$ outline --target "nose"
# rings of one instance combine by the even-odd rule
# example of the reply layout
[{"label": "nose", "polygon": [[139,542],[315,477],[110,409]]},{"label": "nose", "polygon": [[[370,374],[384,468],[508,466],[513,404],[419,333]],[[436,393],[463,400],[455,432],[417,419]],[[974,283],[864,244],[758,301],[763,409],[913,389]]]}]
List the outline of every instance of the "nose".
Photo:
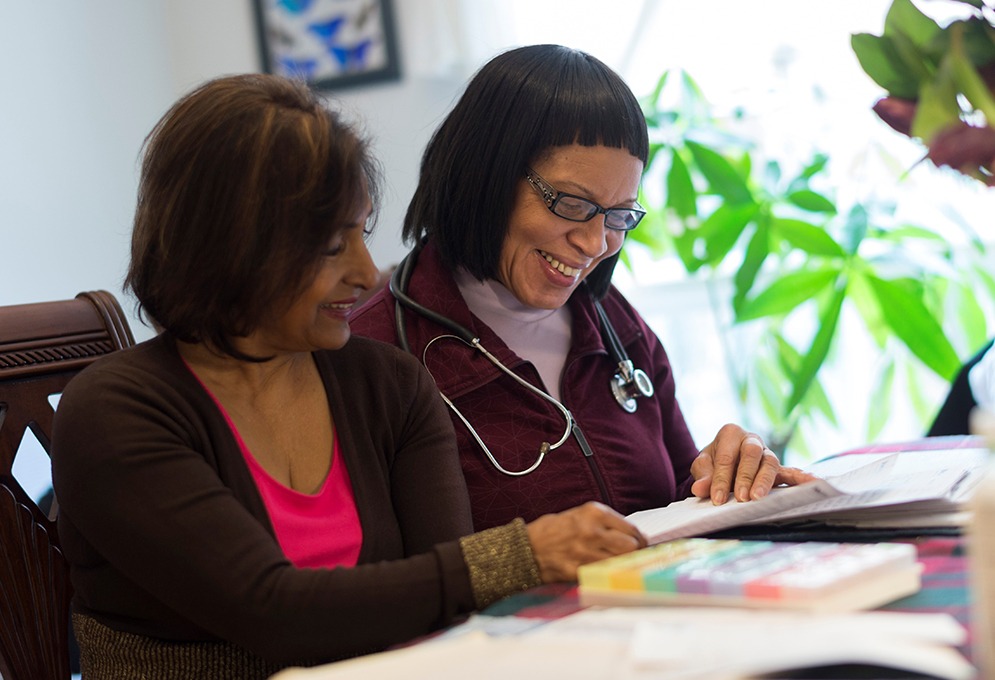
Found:
[{"label": "nose", "polygon": [[575,228],[570,231],[567,236],[569,242],[588,258],[594,259],[604,254],[610,248],[609,241],[614,231],[606,227],[604,223],[605,217],[602,213],[587,221],[575,223]]},{"label": "nose", "polygon": [[352,250],[354,256],[351,260],[347,280],[349,284],[367,291],[372,290],[380,284],[380,272],[373,259],[360,230],[359,234],[358,243]]}]

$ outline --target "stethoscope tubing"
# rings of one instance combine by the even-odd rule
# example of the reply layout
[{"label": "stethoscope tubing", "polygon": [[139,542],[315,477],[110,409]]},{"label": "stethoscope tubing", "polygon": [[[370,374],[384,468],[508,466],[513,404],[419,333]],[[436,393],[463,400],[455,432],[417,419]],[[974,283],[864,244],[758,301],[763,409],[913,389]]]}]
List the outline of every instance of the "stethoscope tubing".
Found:
[{"label": "stethoscope tubing", "polygon": [[[482,345],[478,336],[457,322],[417,302],[406,292],[421,245],[419,245],[403,259],[391,276],[388,287],[395,300],[395,327],[400,346],[408,353],[412,353],[405,325],[404,308],[414,312],[451,332],[432,338],[423,349],[421,360],[428,371],[427,350],[437,341],[449,338],[457,340],[480,352],[496,367],[526,389],[552,404],[563,416],[566,426],[562,435],[555,443],[542,442],[538,458],[528,467],[519,471],[508,470],[499,463],[473,426],[446,395],[439,390],[443,400],[465,426],[497,471],[510,476],[525,476],[538,468],[547,453],[563,445],[573,431],[579,431],[579,426],[567,407],[551,395],[526,381],[508,368]],[[613,379],[611,387],[617,402],[628,413],[635,412],[636,396],[652,396],[654,387],[642,369],[635,369],[605,311],[599,301],[594,300],[606,348],[619,368]]]}]

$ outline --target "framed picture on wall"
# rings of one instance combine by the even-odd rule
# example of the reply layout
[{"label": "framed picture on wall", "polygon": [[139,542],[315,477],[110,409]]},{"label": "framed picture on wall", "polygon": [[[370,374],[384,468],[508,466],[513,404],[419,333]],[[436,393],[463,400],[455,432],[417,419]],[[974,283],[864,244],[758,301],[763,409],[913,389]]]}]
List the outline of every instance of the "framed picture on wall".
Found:
[{"label": "framed picture on wall", "polygon": [[262,64],[264,72],[303,79],[319,89],[337,89],[398,79],[400,75],[391,0],[254,0]]}]

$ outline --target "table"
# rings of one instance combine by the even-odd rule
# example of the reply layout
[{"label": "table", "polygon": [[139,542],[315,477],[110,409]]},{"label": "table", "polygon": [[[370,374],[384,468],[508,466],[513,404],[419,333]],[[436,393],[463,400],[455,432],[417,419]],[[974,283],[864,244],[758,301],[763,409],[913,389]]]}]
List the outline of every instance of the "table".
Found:
[{"label": "table", "polygon": [[[958,650],[971,661],[970,636],[970,596],[967,581],[967,564],[964,538],[960,536],[931,536],[929,537],[902,539],[916,544],[919,560],[924,566],[921,590],[915,594],[894,602],[882,608],[890,611],[948,613],[968,630],[968,643]],[[513,616],[546,620],[554,620],[577,612],[585,608],[580,604],[577,584],[551,584],[537,587],[495,603],[481,613],[492,616]],[[856,667],[837,670],[846,674],[839,677],[864,677]]]},{"label": "table", "polygon": [[[940,613],[950,615],[968,631],[968,640],[958,651],[971,662],[971,602],[968,580],[967,539],[955,529],[941,528],[919,531],[915,536],[909,531],[832,528],[814,524],[785,527],[755,525],[709,535],[713,537],[796,541],[805,540],[877,542],[884,541],[900,541],[910,543],[916,547],[918,559],[924,568],[920,592],[884,606],[882,610],[915,613]],[[521,632],[520,619],[554,621],[582,611],[577,584],[551,584],[537,587],[495,603],[481,613],[486,617],[509,617],[507,630]],[[837,665],[790,674],[792,678],[896,678],[910,675],[868,666]],[[946,437],[907,443],[878,445],[840,454],[883,453],[914,448],[925,449],[974,448],[979,446],[979,439],[970,437]],[[431,653],[432,645],[419,645],[425,638],[400,647],[423,652],[421,669],[430,673],[421,677],[437,677],[442,667],[453,666],[452,647],[438,652],[426,666],[424,659]],[[460,673],[445,677],[473,677],[465,671],[470,667],[478,671],[479,656],[460,660]],[[329,668],[328,678],[351,678],[359,666],[338,668],[345,673],[337,673],[333,663]],[[409,672],[410,657],[395,658],[393,669],[399,676]],[[491,651],[490,664],[500,666],[504,659],[516,659],[522,648],[515,648],[515,654],[496,655]],[[592,664],[604,658],[602,647],[594,647],[595,653],[584,657],[584,663]],[[587,677],[607,677],[610,673],[595,676],[586,665],[576,672],[588,671]],[[430,635],[426,638],[445,637],[450,631]],[[540,677],[558,677],[555,670]],[[489,619],[485,626],[490,626],[496,619]],[[302,674],[300,680],[313,678]]]}]

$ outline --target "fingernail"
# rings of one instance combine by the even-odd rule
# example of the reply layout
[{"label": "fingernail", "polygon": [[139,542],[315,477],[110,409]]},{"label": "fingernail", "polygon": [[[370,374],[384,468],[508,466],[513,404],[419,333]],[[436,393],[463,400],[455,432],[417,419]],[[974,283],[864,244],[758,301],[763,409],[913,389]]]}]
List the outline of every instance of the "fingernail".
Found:
[{"label": "fingernail", "polygon": [[761,488],[754,491],[752,495],[755,500],[764,497],[768,493],[766,489]]},{"label": "fingernail", "polygon": [[713,493],[713,505],[721,505],[726,502],[728,497],[727,492],[720,490]]}]

